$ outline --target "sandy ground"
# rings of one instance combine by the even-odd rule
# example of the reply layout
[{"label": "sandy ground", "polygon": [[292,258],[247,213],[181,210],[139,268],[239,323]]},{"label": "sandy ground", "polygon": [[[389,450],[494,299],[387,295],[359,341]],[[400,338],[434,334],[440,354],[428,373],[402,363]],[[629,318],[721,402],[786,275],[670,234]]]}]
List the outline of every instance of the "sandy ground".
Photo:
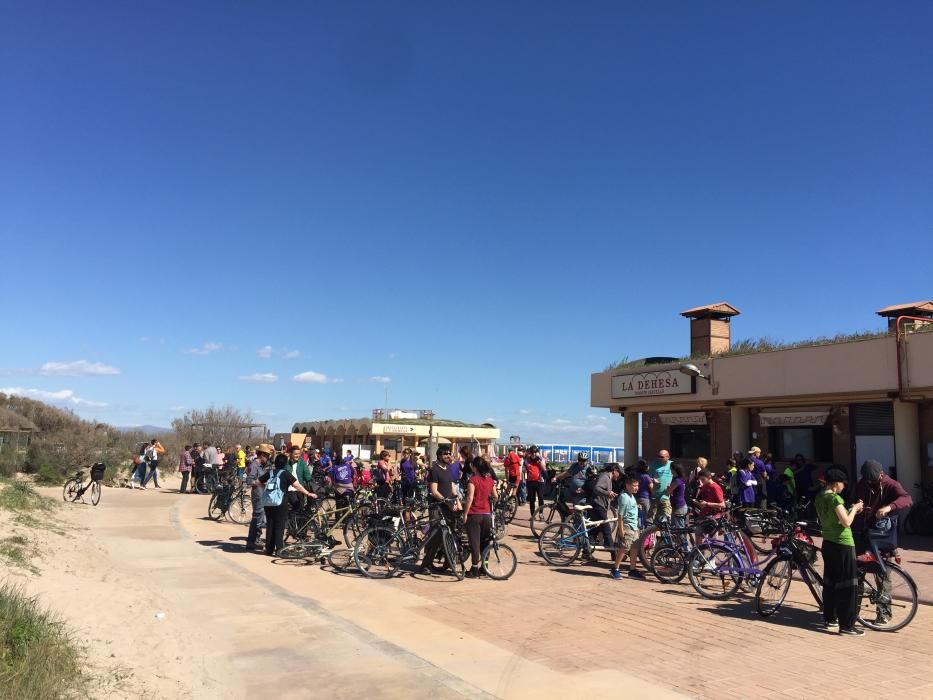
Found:
[{"label": "sandy ground", "polygon": [[[450,625],[423,613],[431,608],[421,596],[355,577],[315,575],[313,587],[293,566],[274,565],[267,558],[242,552],[243,526],[217,524],[204,518],[208,498],[149,488],[144,492],[105,488],[100,506],[66,505],[57,517],[67,534],[40,533],[39,574],[4,571],[69,621],[88,650],[89,661],[100,680],[100,698],[147,698],[346,697],[474,698],[487,697],[574,697],[583,689],[607,692],[625,688],[628,697],[675,697],[673,692],[613,669],[574,674],[555,670],[531,651],[503,649],[468,631],[470,624]],[[492,614],[476,625],[521,624]],[[475,612],[460,608],[457,616],[461,622]],[[496,609],[489,597],[479,601],[487,611]],[[61,498],[58,489],[42,490],[46,495]]]}]

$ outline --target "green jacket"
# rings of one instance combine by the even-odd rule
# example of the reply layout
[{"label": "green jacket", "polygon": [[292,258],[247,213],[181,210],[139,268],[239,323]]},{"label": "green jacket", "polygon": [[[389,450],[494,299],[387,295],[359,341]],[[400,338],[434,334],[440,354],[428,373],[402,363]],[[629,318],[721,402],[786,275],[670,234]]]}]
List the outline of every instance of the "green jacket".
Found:
[{"label": "green jacket", "polygon": [[[302,486],[311,491],[311,471],[308,464],[306,463],[304,459],[300,459],[297,463],[297,467],[294,472],[293,472]],[[290,470],[293,468],[290,462],[286,467]]]}]

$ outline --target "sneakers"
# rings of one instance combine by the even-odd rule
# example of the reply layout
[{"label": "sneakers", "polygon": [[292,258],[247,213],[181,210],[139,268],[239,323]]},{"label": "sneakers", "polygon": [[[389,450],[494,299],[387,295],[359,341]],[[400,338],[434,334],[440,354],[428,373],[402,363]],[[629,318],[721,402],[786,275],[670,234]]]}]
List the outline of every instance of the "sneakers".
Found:
[{"label": "sneakers", "polygon": [[628,577],[633,579],[640,580],[646,580],[645,575],[640,571],[636,569],[633,569],[628,571]]},{"label": "sneakers", "polygon": [[850,628],[848,629],[840,629],[839,632],[840,635],[849,636],[860,637],[865,635],[865,631],[857,628]]},{"label": "sneakers", "polygon": [[481,574],[478,569],[471,569],[465,573],[465,578],[476,579],[480,578]]},{"label": "sneakers", "polygon": [[839,632],[839,626],[838,622],[835,621],[831,622],[825,622],[821,625],[823,629],[828,632]]},{"label": "sneakers", "polygon": [[623,576],[619,569],[613,568],[610,573],[611,573],[612,578],[616,580],[622,580]]}]

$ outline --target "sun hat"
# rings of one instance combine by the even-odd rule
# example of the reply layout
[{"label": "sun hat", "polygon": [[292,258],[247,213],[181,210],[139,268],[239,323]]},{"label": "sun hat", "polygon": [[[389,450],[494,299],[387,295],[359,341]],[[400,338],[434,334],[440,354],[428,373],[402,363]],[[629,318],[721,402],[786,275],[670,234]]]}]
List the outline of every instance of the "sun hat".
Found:
[{"label": "sun hat", "polygon": [[275,454],[275,448],[270,444],[264,443],[256,446],[256,452],[259,453],[261,452],[271,456]]}]

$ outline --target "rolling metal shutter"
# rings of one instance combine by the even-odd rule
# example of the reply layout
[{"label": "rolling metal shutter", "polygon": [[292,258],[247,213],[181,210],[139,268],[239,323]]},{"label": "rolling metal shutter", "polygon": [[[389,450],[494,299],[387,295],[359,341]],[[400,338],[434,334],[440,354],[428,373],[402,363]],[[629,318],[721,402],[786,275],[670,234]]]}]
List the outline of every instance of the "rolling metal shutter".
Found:
[{"label": "rolling metal shutter", "polygon": [[882,403],[860,404],[851,406],[854,413],[854,435],[894,435],[894,420],[893,405],[890,401]]}]

